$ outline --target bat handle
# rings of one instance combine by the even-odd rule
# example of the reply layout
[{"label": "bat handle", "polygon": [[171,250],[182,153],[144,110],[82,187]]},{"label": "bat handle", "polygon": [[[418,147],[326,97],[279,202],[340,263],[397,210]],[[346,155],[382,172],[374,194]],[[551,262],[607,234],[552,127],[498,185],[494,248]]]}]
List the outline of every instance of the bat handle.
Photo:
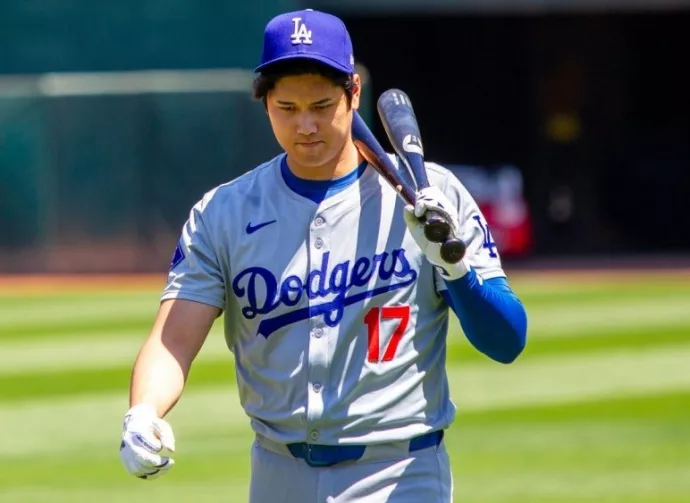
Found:
[{"label": "bat handle", "polygon": [[458,238],[451,237],[442,243],[440,251],[441,258],[446,262],[450,264],[454,264],[462,260],[466,252],[466,246],[464,242]]},{"label": "bat handle", "polygon": [[445,242],[449,237],[451,233],[451,227],[448,221],[438,212],[431,210],[426,212],[425,217],[424,230],[425,236],[430,242],[441,243]]},{"label": "bat handle", "polygon": [[430,242],[441,243],[440,253],[443,260],[447,263],[454,264],[462,260],[466,252],[466,244],[460,239],[451,235],[451,226],[444,216],[435,211],[431,210],[426,212],[424,216],[424,230],[425,236]]}]

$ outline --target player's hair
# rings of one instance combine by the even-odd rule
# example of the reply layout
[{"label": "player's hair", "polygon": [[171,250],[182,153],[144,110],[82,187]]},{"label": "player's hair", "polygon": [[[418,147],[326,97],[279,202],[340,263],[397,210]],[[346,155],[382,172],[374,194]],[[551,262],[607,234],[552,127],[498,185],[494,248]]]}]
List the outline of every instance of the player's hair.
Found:
[{"label": "player's hair", "polygon": [[277,81],[282,77],[308,74],[315,75],[320,75],[331,81],[334,85],[343,87],[348,105],[349,107],[351,104],[354,86],[353,74],[344,73],[317,61],[299,58],[286,61],[278,62],[271,65],[256,76],[253,83],[253,95],[255,99],[263,101],[264,107],[268,106],[266,101],[268,92],[273,89]]}]

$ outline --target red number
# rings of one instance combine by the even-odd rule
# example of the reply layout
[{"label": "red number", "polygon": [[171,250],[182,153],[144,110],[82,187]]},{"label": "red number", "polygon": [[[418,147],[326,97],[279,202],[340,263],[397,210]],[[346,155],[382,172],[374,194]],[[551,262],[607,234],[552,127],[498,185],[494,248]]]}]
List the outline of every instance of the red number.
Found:
[{"label": "red number", "polygon": [[[406,305],[404,306],[394,306],[374,307],[364,316],[364,321],[368,328],[368,361],[375,363],[382,361],[392,361],[402,337],[408,325],[410,314],[410,307]],[[390,339],[389,343],[384,353],[382,360],[379,360],[380,352],[380,319],[396,319],[400,320]]]}]

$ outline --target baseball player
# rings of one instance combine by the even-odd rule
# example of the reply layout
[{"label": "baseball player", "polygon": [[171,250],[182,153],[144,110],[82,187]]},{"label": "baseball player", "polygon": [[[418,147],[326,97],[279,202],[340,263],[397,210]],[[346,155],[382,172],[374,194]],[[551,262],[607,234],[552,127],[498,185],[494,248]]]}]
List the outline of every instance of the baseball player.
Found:
[{"label": "baseball player", "polygon": [[[164,417],[180,398],[188,372],[215,319],[224,313],[225,338],[235,360],[239,397],[255,435],[251,456],[250,503],[449,502],[453,499],[451,469],[443,438],[455,415],[445,371],[446,340],[450,310],[459,318],[467,338],[481,352],[496,361],[510,363],[523,351],[526,339],[526,313],[509,286],[487,224],[472,197],[452,173],[437,164],[426,163],[432,187],[419,191],[416,205],[405,207],[394,191],[361,156],[351,138],[352,117],[360,102],[361,78],[355,73],[351,39],[341,19],[322,12],[307,10],[278,15],[266,25],[261,65],[256,68],[255,95],[263,102],[274,133],[284,153],[204,195],[191,210],[174,253],[156,321],[135,362],[120,451],[122,460],[130,474],[143,479],[157,478],[173,467],[174,434]],[[466,257],[456,265],[442,262],[438,244],[427,242],[419,219],[430,209],[445,213],[468,246]],[[219,501],[231,501],[232,495],[219,496]]]}]

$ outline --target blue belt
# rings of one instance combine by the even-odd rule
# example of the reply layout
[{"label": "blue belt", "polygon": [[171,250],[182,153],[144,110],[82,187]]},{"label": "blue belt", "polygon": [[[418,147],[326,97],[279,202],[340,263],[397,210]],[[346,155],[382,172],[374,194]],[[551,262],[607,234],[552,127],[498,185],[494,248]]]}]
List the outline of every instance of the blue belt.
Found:
[{"label": "blue belt", "polygon": [[[303,443],[292,443],[287,445],[287,448],[294,457],[300,459],[304,459],[309,466],[316,467],[328,467],[342,462],[359,460],[363,455],[367,447],[366,445],[323,445]],[[413,438],[409,442],[409,452],[413,452],[433,446],[437,448],[444,436],[444,430],[430,432]]]}]

